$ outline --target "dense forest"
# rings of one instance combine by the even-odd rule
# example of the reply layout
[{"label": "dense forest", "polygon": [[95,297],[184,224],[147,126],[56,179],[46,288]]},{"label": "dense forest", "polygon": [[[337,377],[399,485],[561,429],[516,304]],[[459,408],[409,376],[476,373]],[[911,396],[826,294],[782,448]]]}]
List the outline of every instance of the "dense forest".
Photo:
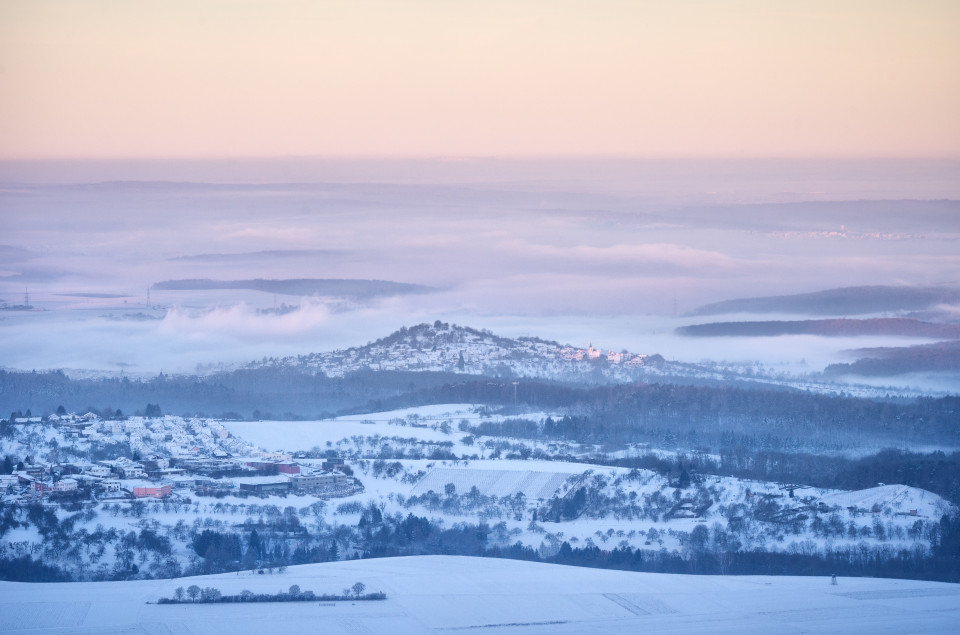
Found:
[{"label": "dense forest", "polygon": [[31,409],[38,415],[53,412],[59,404],[76,413],[89,408],[101,409],[108,407],[132,414],[146,402],[163,403],[166,412],[192,416],[198,414],[237,419],[308,419],[321,418],[376,399],[386,399],[455,381],[458,376],[452,373],[373,371],[359,372],[340,378],[281,368],[253,368],[219,373],[207,376],[160,375],[151,379],[128,378],[72,379],[60,371],[23,373],[0,371],[0,412]]},{"label": "dense forest", "polygon": [[[718,448],[725,436],[733,435],[754,448],[773,450],[841,450],[865,445],[907,447],[920,443],[960,447],[960,397],[925,398],[903,403],[784,390],[662,384],[637,384],[580,388],[537,382],[506,382],[474,381],[447,384],[419,395],[423,403],[481,403],[508,406],[519,403],[538,409],[561,410],[569,414],[558,419],[552,418],[534,428],[511,430],[509,421],[500,425],[500,435],[532,438],[541,437],[599,444],[650,443],[669,448]],[[489,426],[481,434],[498,433]]]}]

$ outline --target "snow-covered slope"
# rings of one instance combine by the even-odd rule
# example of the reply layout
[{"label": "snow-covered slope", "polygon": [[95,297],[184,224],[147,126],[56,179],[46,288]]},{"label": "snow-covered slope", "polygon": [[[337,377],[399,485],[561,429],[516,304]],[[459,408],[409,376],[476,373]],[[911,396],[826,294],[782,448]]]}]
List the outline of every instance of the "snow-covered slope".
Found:
[{"label": "snow-covered slope", "polygon": [[862,510],[868,510],[890,508],[902,513],[913,513],[913,515],[935,517],[942,513],[942,505],[943,499],[925,490],[904,485],[880,485],[880,486],[863,490],[844,492],[837,492],[823,496],[820,500],[827,506],[838,506],[846,508],[855,507]]},{"label": "snow-covered slope", "polygon": [[[268,507],[276,517],[289,508],[321,543],[322,523],[355,529],[370,505],[397,519],[412,514],[448,528],[458,523],[487,523],[487,545],[504,549],[519,543],[547,558],[555,556],[566,541],[572,548],[595,547],[610,551],[619,547],[689,556],[694,548],[689,538],[697,530],[706,541],[700,546],[710,552],[762,550],[785,553],[860,553],[867,549],[885,558],[895,549],[929,553],[942,514],[955,513],[955,507],[934,493],[902,485],[887,485],[854,492],[699,474],[681,489],[678,474],[604,466],[597,447],[540,440],[519,440],[474,433],[476,424],[506,418],[470,404],[440,404],[319,421],[271,422],[233,422],[175,417],[82,422],[89,436],[71,436],[55,423],[35,424],[36,434],[22,430],[0,441],[0,456],[70,457],[124,442],[144,453],[178,452],[194,458],[193,447],[204,452],[241,450],[243,457],[261,456],[260,449],[294,457],[306,469],[321,469],[326,451],[344,458],[362,485],[333,497],[316,492],[298,492],[287,497],[247,498],[238,486],[260,480],[237,475],[220,478],[215,499],[206,488],[193,491],[190,473],[176,479],[178,487],[170,499],[136,503],[106,493],[83,513],[58,509],[59,520],[98,539],[77,538],[79,547],[68,559],[56,543],[44,541],[34,522],[21,512],[22,527],[14,525],[0,539],[0,550],[11,557],[38,556],[47,564],[61,563],[80,579],[106,579],[110,574],[119,533],[150,528],[170,539],[175,564],[187,568],[196,555],[190,532],[175,528],[185,523],[197,528],[215,526],[244,536],[243,522],[257,522]],[[21,487],[0,495],[10,505],[29,503],[35,495]],[[162,557],[138,564],[149,575],[171,575]],[[631,447],[629,456],[672,457],[663,451]],[[342,557],[364,552],[355,541],[341,541]],[[119,484],[128,491],[145,484],[140,480],[123,478]],[[522,416],[537,421],[548,415],[537,411]]]},{"label": "snow-covered slope", "polygon": [[[835,587],[827,577],[744,577],[667,575],[578,568],[507,560],[436,556],[354,561],[298,566],[276,575],[230,574],[173,580],[35,585],[0,581],[0,632],[57,635],[69,633],[127,634],[138,633],[232,633],[236,635],[287,632],[419,634],[481,629],[485,633],[617,633],[640,632],[701,633],[901,633],[905,632],[954,633],[960,620],[960,587],[951,584],[887,579],[840,579]],[[386,601],[369,602],[172,605],[146,604],[172,595],[177,586],[215,587],[227,595],[244,589],[271,594],[297,584],[305,591],[337,593],[359,581],[369,590],[386,592]]]}]

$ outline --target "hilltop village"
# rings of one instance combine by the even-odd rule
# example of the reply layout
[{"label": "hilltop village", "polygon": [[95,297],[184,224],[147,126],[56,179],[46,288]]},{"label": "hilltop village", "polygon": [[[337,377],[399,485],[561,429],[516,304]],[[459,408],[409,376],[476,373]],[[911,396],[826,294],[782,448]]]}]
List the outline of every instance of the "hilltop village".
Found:
[{"label": "hilltop village", "polygon": [[386,337],[361,347],[276,359],[264,359],[252,366],[276,366],[309,369],[333,377],[341,377],[360,370],[393,371],[401,370],[422,371],[443,371],[473,374],[509,374],[525,377],[576,378],[598,373],[617,379],[634,377],[638,371],[654,370],[663,364],[662,356],[609,350],[605,351],[590,344],[579,347],[561,344],[534,337],[504,338],[487,331],[436,321],[432,325],[425,323],[401,329]]}]

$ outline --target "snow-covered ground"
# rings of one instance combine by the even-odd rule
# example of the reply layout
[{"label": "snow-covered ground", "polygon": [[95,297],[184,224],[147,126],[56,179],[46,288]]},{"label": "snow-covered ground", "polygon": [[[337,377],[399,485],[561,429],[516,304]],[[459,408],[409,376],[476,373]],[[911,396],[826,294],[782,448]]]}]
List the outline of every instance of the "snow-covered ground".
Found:
[{"label": "snow-covered ground", "polygon": [[[607,549],[623,544],[636,548],[684,549],[685,535],[701,524],[712,530],[716,525],[729,530],[736,525],[743,548],[764,548],[774,551],[800,552],[814,548],[868,546],[900,548],[927,544],[927,531],[954,507],[940,496],[921,489],[900,485],[850,491],[813,488],[797,489],[793,499],[776,483],[712,476],[696,487],[681,491],[669,485],[666,478],[650,471],[557,461],[509,460],[452,461],[402,460],[385,462],[399,470],[374,476],[369,462],[360,464],[358,475],[365,487],[364,493],[331,502],[378,503],[386,513],[410,512],[450,522],[484,520],[492,525],[503,523],[502,535],[490,539],[505,544],[522,543],[550,556],[565,539],[575,546],[596,544]],[[530,524],[531,511],[542,507],[554,494],[561,496],[582,486],[587,489],[588,508],[579,517],[555,522],[551,516],[541,516],[538,523]],[[340,522],[358,522],[360,513],[341,514]],[[486,499],[471,505],[471,488]],[[519,492],[524,497],[517,509],[510,503]],[[698,514],[684,513],[682,506],[687,502]],[[446,490],[452,484],[456,502]],[[769,514],[762,511],[763,505],[772,506]]]},{"label": "snow-covered ground", "polygon": [[[960,620],[960,585],[890,579],[840,578],[834,587],[828,577],[692,576],[611,571],[505,560],[442,556],[423,556],[302,565],[274,575],[229,574],[182,579],[121,582],[46,584],[0,582],[0,632],[58,635],[69,633],[97,633],[101,635],[172,633],[178,634],[300,632],[418,634],[480,629],[485,633],[617,633],[642,632],[701,633],[955,633]],[[229,595],[248,589],[256,593],[277,593],[296,583],[305,591],[337,593],[359,581],[370,591],[384,591],[387,600],[369,602],[172,605],[147,604],[172,595],[177,586],[214,587]]]},{"label": "snow-covered ground", "polygon": [[[411,408],[318,421],[280,422],[232,422],[174,417],[96,423],[97,435],[112,442],[137,439],[145,452],[189,448],[193,442],[208,450],[239,448],[253,455],[260,449],[293,453],[319,448],[344,455],[364,489],[359,493],[326,501],[325,522],[356,527],[364,509],[372,503],[386,514],[425,516],[446,527],[458,522],[486,522],[491,528],[490,543],[501,547],[521,543],[551,557],[565,541],[574,546],[687,551],[687,536],[699,526],[709,529],[712,542],[722,538],[717,529],[736,534],[740,548],[799,553],[867,546],[874,549],[929,548],[932,528],[954,507],[935,493],[900,485],[886,485],[855,492],[802,487],[791,498],[782,484],[704,475],[689,488],[677,489],[669,477],[649,471],[553,460],[494,459],[492,449],[501,444],[520,444],[539,451],[570,453],[572,445],[474,435],[457,428],[464,419],[472,426],[485,421],[503,421],[504,415],[490,415],[477,405],[456,403]],[[256,510],[263,504],[277,513],[291,506],[305,523],[316,521],[308,507],[324,500],[316,495],[271,496],[265,500],[239,497],[233,489],[223,498],[194,497],[189,490],[177,490],[172,501],[148,503],[143,515],[173,538],[174,550],[182,564],[190,557],[189,541],[171,529],[181,520],[192,524],[216,522],[227,528],[262,514]],[[139,522],[128,502],[105,502],[75,524],[94,534],[99,525],[127,532]],[[60,449],[89,447],[93,440],[67,438],[49,426],[39,427],[37,438],[14,453],[39,452],[54,437]],[[10,529],[0,545],[16,554],[37,553],[41,539],[34,527]],[[558,517],[554,496],[569,497],[584,487],[587,504],[573,517]],[[401,449],[410,457],[417,448],[425,458],[438,448],[448,450],[448,456],[479,456],[475,459],[389,458]],[[674,453],[646,448],[632,448],[624,452],[674,457]],[[219,481],[227,486],[250,481],[236,476]],[[302,465],[319,468],[322,459],[300,459]],[[110,565],[111,553],[105,554],[92,568]],[[522,418],[541,421],[548,413],[528,413]],[[592,454],[580,447],[581,461]],[[192,504],[179,502],[185,495],[193,498]],[[60,509],[61,520],[70,515]]]},{"label": "snow-covered ground", "polygon": [[932,516],[943,511],[936,508],[937,504],[942,498],[920,489],[901,485],[885,485],[881,484],[876,487],[852,492],[842,491],[836,492],[822,496],[820,501],[829,506],[839,505],[844,508],[854,506],[860,509],[871,509],[875,506],[882,508],[893,508],[900,512],[916,511],[917,515]]},{"label": "snow-covered ground", "polygon": [[[476,406],[469,404],[439,404],[366,414],[345,416],[317,421],[226,421],[222,424],[230,433],[267,450],[287,451],[308,450],[315,446],[325,448],[327,443],[332,443],[358,436],[369,437],[376,435],[383,437],[416,437],[420,440],[438,442],[458,440],[463,435],[455,427],[460,421],[467,420],[473,425],[481,419]],[[451,425],[446,433],[438,428],[445,422]],[[494,421],[499,419],[484,419]]]},{"label": "snow-covered ground", "polygon": [[[464,436],[470,434],[458,428],[463,423],[473,426],[482,422],[499,423],[511,417],[540,422],[551,414],[541,412],[527,413],[510,417],[498,414],[488,414],[483,406],[472,404],[436,404],[388,411],[345,416],[315,421],[231,421],[215,422],[231,433],[233,438],[269,451],[291,452],[330,449],[353,456],[376,456],[383,445],[398,447],[419,445],[428,451],[440,445],[458,456],[484,454],[481,446],[464,444]],[[523,440],[531,449],[539,447],[546,449],[548,441]]]},{"label": "snow-covered ground", "polygon": [[[608,548],[623,544],[636,548],[684,549],[684,536],[699,524],[729,528],[733,518],[743,547],[798,552],[813,549],[853,547],[864,543],[877,547],[907,548],[917,543],[927,546],[927,530],[954,507],[937,494],[901,485],[886,485],[854,492],[805,487],[796,490],[792,498],[781,484],[711,476],[698,486],[681,492],[670,486],[668,478],[642,469],[628,479],[629,469],[559,461],[483,459],[466,461],[388,459],[379,463],[395,466],[377,473],[370,460],[352,463],[366,491],[339,502],[377,503],[388,513],[415,513],[450,522],[485,520],[491,524],[506,523],[494,540],[503,544],[523,543],[549,555],[565,540],[576,546],[596,544]],[[503,420],[502,416],[479,415],[479,407],[468,404],[444,404],[312,422],[223,422],[232,435],[266,449],[292,452],[330,444],[339,450],[360,450],[360,455],[371,456],[390,439],[402,438],[427,443],[452,442],[451,451],[462,456],[500,438],[477,436],[472,447],[465,447],[456,426],[463,417],[471,422]],[[560,496],[586,485],[591,500],[599,502],[574,519],[530,525],[531,512],[556,494]],[[449,502],[449,484],[460,498],[476,487],[480,496],[500,498],[500,503]],[[645,448],[631,449],[628,453],[674,454]],[[503,500],[519,493],[525,498],[514,507]],[[347,513],[340,521],[357,522],[360,513]],[[548,442],[522,441],[529,446],[547,448]],[[547,415],[537,412],[523,417],[537,421]],[[447,433],[438,428],[445,422],[455,430]],[[775,508],[767,514],[760,510],[764,504]],[[349,440],[365,437],[363,445]],[[369,445],[376,436],[383,442]]]}]

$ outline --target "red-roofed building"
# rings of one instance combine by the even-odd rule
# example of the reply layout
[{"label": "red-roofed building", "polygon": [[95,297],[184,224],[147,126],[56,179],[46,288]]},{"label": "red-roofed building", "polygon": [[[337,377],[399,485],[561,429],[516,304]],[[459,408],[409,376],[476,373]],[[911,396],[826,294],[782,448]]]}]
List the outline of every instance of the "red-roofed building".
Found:
[{"label": "red-roofed building", "polygon": [[299,464],[288,462],[262,461],[247,461],[246,465],[260,471],[270,474],[282,473],[283,474],[299,474],[301,470]]},{"label": "red-roofed building", "polygon": [[169,496],[172,490],[172,486],[169,484],[157,487],[133,487],[133,496],[137,498],[148,497],[161,498]]}]

